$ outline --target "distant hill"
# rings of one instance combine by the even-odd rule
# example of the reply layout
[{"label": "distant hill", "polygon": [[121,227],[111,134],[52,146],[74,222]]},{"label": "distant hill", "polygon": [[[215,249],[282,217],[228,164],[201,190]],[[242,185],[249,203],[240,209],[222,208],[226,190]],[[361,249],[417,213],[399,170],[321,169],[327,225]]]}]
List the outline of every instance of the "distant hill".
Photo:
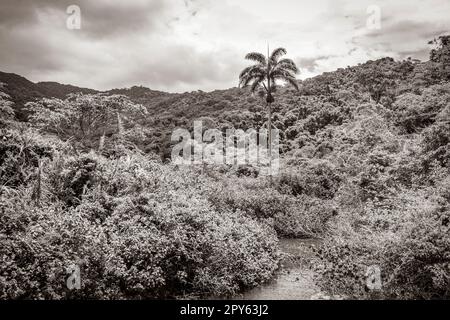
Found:
[{"label": "distant hill", "polygon": [[113,94],[118,94],[125,95],[134,100],[145,99],[154,97],[167,96],[172,95],[172,94],[160,91],[154,90],[152,90],[146,87],[140,86],[134,86],[130,88],[114,89],[107,91],[106,92],[106,93]]},{"label": "distant hill", "polygon": [[71,85],[56,83],[58,82],[39,82],[36,84],[43,94],[47,97],[54,97],[62,99],[66,97],[69,93],[80,92],[87,94],[92,93],[90,94],[98,93],[98,91],[93,89],[83,88]]},{"label": "distant hill", "polygon": [[3,91],[10,96],[15,105],[17,117],[21,120],[26,120],[26,113],[23,106],[28,102],[33,101],[36,99],[45,98],[64,98],[67,94],[76,92],[89,93],[96,93],[97,91],[92,89],[82,88],[70,85],[60,84],[56,82],[43,82],[35,83],[17,74],[0,72],[0,83],[3,83],[2,91]]},{"label": "distant hill", "polygon": [[[371,105],[376,108],[391,110],[398,108],[397,99],[402,107],[413,111],[405,111],[404,128],[407,132],[413,132],[417,126],[411,126],[408,119],[413,118],[409,113],[420,108],[421,102],[414,101],[411,106],[404,102],[410,99],[420,99],[421,93],[431,87],[445,83],[447,78],[437,63],[432,61],[422,62],[411,59],[400,61],[387,57],[350,67],[337,69],[299,82],[299,91],[289,87],[282,87],[277,90],[274,103],[272,125],[281,130],[282,153],[294,152],[315,138],[317,134],[328,128],[352,121],[357,109],[362,105]],[[99,91],[51,82],[34,83],[19,75],[0,72],[0,82],[5,83],[3,91],[12,97],[19,120],[26,120],[27,114],[22,108],[27,102],[46,97],[64,98],[67,94],[77,92],[88,93],[121,94],[126,96],[134,102],[144,105],[149,114],[138,121],[132,142],[143,150],[159,154],[163,160],[170,157],[172,131],[177,127],[192,128],[195,120],[202,119],[207,127],[218,128],[223,131],[229,128],[243,129],[260,128],[267,120],[266,102],[242,88],[232,88],[208,92],[196,91],[181,93],[169,93],[154,90],[141,86],[103,91]],[[433,95],[437,89],[430,89]],[[434,111],[426,114],[437,115]],[[429,123],[435,121],[430,117]]]},{"label": "distant hill", "polygon": [[149,102],[163,100],[170,97],[179,95],[154,90],[141,86],[134,86],[130,88],[114,89],[106,91],[99,91],[92,89],[79,87],[66,84],[61,84],[57,82],[41,82],[35,83],[19,75],[12,73],[0,72],[0,83],[3,83],[2,91],[9,95],[15,104],[16,113],[19,120],[26,120],[27,114],[23,106],[28,102],[43,98],[55,98],[64,99],[68,94],[80,92],[86,94],[104,93],[107,94],[120,94],[128,96],[131,100],[137,103],[141,103],[148,106]]},{"label": "distant hill", "polygon": [[[233,88],[208,92],[196,91],[181,93],[170,93],[154,90],[141,86],[134,86],[130,88],[118,88],[105,91],[101,91],[53,82],[42,82],[34,83],[19,75],[0,72],[0,82],[5,84],[2,90],[10,96],[15,105],[18,120],[26,120],[27,115],[23,107],[27,102],[42,98],[64,98],[71,93],[81,92],[87,94],[91,93],[118,94],[126,95],[134,102],[144,105],[149,110],[149,117],[143,120],[143,125],[161,133],[161,140],[165,138],[174,127],[188,125],[194,119],[201,117],[213,118],[217,126],[225,128],[233,126],[242,129],[262,125],[265,120],[264,102],[252,95],[245,89]],[[407,92],[418,92],[429,86],[441,81],[434,63],[409,60],[397,61],[391,58],[382,58],[352,67],[342,68],[299,82],[300,91],[296,92],[291,88],[280,88],[276,95],[274,123],[279,128],[291,127],[293,119],[284,123],[283,118],[286,114],[294,112],[296,121],[309,114],[301,114],[307,109],[325,110],[330,106],[340,108],[344,105],[373,101],[388,106],[394,102],[397,95]]]}]

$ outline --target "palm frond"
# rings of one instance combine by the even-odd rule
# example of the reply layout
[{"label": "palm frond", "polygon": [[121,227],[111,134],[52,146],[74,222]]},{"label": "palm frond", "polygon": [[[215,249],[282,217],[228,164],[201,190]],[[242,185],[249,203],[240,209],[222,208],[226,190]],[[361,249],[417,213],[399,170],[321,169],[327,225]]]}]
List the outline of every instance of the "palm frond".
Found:
[{"label": "palm frond", "polygon": [[249,84],[263,76],[259,75],[249,75],[240,79],[239,87],[244,88],[248,86]]},{"label": "palm frond", "polygon": [[273,62],[276,62],[281,56],[286,54],[287,53],[286,49],[280,47],[274,50],[273,51],[270,56],[270,60]]},{"label": "palm frond", "polygon": [[294,77],[288,77],[284,80],[287,82],[291,85],[298,91],[299,91],[299,86],[296,78]]},{"label": "palm frond", "polygon": [[245,76],[239,79],[239,88],[244,88],[248,86],[255,78],[247,75],[248,76]]},{"label": "palm frond", "polygon": [[255,52],[250,52],[252,53],[248,53],[245,57],[245,59],[257,62],[263,65],[267,64],[266,63],[266,58],[263,54]]},{"label": "palm frond", "polygon": [[[299,71],[293,60],[289,59],[283,59],[279,60],[281,56],[285,55],[288,52],[283,48],[276,48],[267,59],[263,54],[255,52],[248,53],[245,57],[248,61],[249,59],[257,63],[246,68],[239,74],[239,88],[250,87],[251,92],[265,93],[268,96],[272,95],[275,91],[277,87],[277,81],[279,81],[290,84],[299,90],[298,84],[295,76]],[[265,81],[269,81],[271,84],[266,86]]]},{"label": "palm frond", "polygon": [[270,75],[271,81],[273,81],[275,84],[277,80],[280,80],[288,83],[293,86],[298,90],[299,90],[298,84],[295,75],[292,71],[282,69],[278,69],[273,71]]},{"label": "palm frond", "polygon": [[262,66],[258,65],[254,65],[247,67],[240,73],[239,78],[246,77],[244,76],[251,75],[262,75],[266,73],[266,71]]},{"label": "palm frond", "polygon": [[251,92],[255,92],[257,88],[260,88],[261,86],[261,82],[262,84],[264,80],[264,76],[262,77],[260,77],[254,80],[251,86],[250,90]]},{"label": "palm frond", "polygon": [[257,65],[253,65],[244,69],[241,73],[239,77],[239,87],[245,87],[254,80],[265,76],[265,71],[261,66]]},{"label": "palm frond", "polygon": [[296,74],[299,72],[299,71],[296,65],[293,61],[293,60],[284,58],[286,59],[279,60],[275,67],[276,68],[280,68],[291,71]]},{"label": "palm frond", "polygon": [[254,66],[251,66],[244,68],[239,75],[239,79],[243,78],[253,67],[254,69]]},{"label": "palm frond", "polygon": [[284,80],[285,77],[290,77],[288,76],[294,77],[294,73],[288,70],[280,68],[278,68],[273,70],[272,70],[269,75],[271,79],[276,80]]}]

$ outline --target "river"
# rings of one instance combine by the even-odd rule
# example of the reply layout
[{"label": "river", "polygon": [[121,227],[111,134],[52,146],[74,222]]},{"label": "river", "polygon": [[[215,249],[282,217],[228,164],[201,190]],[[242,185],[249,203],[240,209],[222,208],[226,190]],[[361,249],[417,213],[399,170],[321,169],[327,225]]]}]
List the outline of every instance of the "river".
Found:
[{"label": "river", "polygon": [[320,244],[320,240],[310,239],[282,239],[279,244],[281,251],[285,254],[285,258],[282,260],[281,267],[272,281],[253,289],[238,295],[233,299],[254,300],[299,300],[322,299],[328,299],[329,297],[321,292],[314,280],[314,274],[310,267],[310,263],[312,255],[312,248]]}]

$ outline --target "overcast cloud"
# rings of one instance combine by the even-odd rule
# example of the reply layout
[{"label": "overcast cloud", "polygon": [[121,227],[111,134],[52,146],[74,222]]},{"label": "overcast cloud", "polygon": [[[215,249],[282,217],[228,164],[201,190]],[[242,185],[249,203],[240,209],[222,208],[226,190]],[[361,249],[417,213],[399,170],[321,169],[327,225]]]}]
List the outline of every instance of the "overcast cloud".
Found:
[{"label": "overcast cloud", "polygon": [[[247,63],[243,58],[248,51],[266,52],[268,42],[271,48],[283,45],[301,69],[300,79],[385,56],[401,59],[410,57],[427,61],[429,48],[427,42],[436,36],[446,33],[450,30],[450,0],[317,0],[313,1],[293,0],[262,1],[258,0],[121,0],[59,0],[0,0],[0,71],[17,73],[35,81],[56,81],[100,90],[137,85],[173,92],[221,89],[236,86],[238,73]],[[66,10],[69,5],[78,5],[81,10],[81,30],[69,30],[66,26],[67,15]],[[367,27],[367,20],[373,17],[373,5],[381,9],[380,29]]]}]

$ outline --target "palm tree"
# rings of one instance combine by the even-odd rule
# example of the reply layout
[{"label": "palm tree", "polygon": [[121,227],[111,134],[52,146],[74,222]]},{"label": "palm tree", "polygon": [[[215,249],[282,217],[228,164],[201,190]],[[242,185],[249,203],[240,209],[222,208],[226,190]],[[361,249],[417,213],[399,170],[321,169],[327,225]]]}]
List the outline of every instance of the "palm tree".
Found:
[{"label": "palm tree", "polygon": [[288,52],[283,48],[277,48],[269,55],[269,48],[267,53],[267,57],[260,53],[254,52],[248,53],[244,58],[255,62],[256,63],[244,69],[239,76],[239,87],[250,87],[251,93],[256,93],[265,98],[268,109],[269,152],[269,164],[270,176],[272,173],[271,169],[272,163],[272,144],[271,121],[272,115],[271,104],[275,101],[274,97],[274,93],[280,82],[291,85],[298,90],[298,84],[295,75],[299,72],[294,62],[290,59],[285,58],[279,59]]}]

